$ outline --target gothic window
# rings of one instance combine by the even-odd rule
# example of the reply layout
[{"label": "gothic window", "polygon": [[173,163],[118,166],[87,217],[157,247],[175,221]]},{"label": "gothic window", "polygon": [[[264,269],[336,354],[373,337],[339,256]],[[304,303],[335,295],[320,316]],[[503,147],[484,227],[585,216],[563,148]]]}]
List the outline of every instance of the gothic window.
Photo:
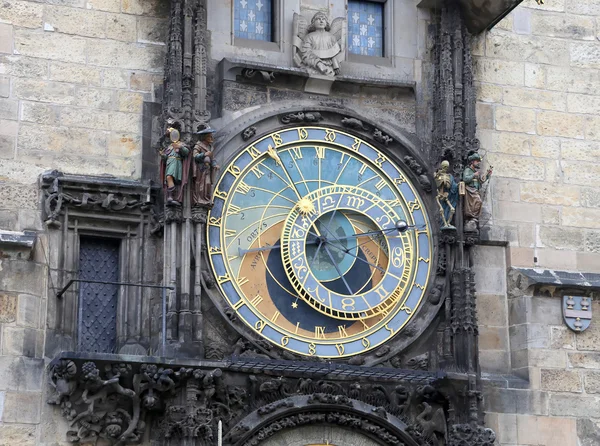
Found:
[{"label": "gothic window", "polygon": [[384,57],[384,3],[378,2],[355,0],[348,0],[348,50],[350,54],[380,57]]},{"label": "gothic window", "polygon": [[[82,237],[80,241],[79,262],[79,286],[78,351],[105,353],[115,353],[117,340],[117,310],[119,286],[105,282],[119,282],[119,256],[120,244],[119,240],[86,237]],[[106,283],[91,283],[85,281],[104,282]]]},{"label": "gothic window", "polygon": [[235,0],[234,5],[234,24],[235,38],[273,42],[273,0]]}]

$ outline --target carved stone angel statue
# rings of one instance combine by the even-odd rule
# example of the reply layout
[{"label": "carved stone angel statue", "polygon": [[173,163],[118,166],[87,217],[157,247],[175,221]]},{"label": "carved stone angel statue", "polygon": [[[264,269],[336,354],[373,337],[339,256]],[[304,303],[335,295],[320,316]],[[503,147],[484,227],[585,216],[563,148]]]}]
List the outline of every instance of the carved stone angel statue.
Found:
[{"label": "carved stone angel statue", "polygon": [[344,23],[345,19],[341,17],[334,19],[330,25],[327,15],[322,12],[317,12],[312,19],[310,25],[305,17],[296,13],[294,15],[294,41],[293,45],[294,53],[294,61],[297,66],[306,66],[313,70],[317,73],[329,76],[333,76],[339,73],[340,63],[344,54],[342,50],[343,41]]}]

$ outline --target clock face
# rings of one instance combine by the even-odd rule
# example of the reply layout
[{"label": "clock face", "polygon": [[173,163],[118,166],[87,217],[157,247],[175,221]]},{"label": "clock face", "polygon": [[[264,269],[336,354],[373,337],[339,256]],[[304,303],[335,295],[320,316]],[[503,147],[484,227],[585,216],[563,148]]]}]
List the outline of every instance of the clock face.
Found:
[{"label": "clock face", "polygon": [[[296,127],[270,134],[244,149],[224,170],[214,191],[214,205],[208,216],[207,235],[210,262],[219,287],[227,303],[250,328],[273,343],[299,354],[331,358],[357,355],[377,347],[399,332],[414,315],[425,294],[432,263],[432,245],[429,222],[424,205],[410,182],[393,162],[367,142],[346,133],[321,127]],[[410,227],[406,232],[397,231],[398,222],[406,222]]]}]

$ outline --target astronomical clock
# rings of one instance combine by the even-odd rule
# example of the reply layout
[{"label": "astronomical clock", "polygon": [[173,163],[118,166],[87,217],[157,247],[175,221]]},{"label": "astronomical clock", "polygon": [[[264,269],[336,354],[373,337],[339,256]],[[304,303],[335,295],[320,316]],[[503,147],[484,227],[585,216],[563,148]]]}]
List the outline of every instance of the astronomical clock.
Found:
[{"label": "astronomical clock", "polygon": [[366,353],[381,346],[400,333],[416,315],[428,292],[434,258],[431,221],[417,188],[397,161],[366,140],[341,130],[316,126],[296,126],[278,130],[250,142],[227,161],[214,188],[214,204],[208,215],[206,240],[210,265],[225,305],[235,313],[236,319],[258,338],[302,357],[345,358]]}]

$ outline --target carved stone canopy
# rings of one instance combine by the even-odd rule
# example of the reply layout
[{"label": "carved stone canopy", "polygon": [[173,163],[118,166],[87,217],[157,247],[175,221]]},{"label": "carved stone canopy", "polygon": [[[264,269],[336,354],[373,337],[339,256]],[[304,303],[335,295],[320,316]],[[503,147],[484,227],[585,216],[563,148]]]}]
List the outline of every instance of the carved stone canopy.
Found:
[{"label": "carved stone canopy", "polygon": [[[465,22],[469,30],[473,34],[477,34],[492,27],[509,13],[523,1],[521,0],[486,0],[482,1],[476,0],[459,0],[458,2],[465,18]],[[417,7],[440,9],[443,5],[445,0],[422,0]]]}]

